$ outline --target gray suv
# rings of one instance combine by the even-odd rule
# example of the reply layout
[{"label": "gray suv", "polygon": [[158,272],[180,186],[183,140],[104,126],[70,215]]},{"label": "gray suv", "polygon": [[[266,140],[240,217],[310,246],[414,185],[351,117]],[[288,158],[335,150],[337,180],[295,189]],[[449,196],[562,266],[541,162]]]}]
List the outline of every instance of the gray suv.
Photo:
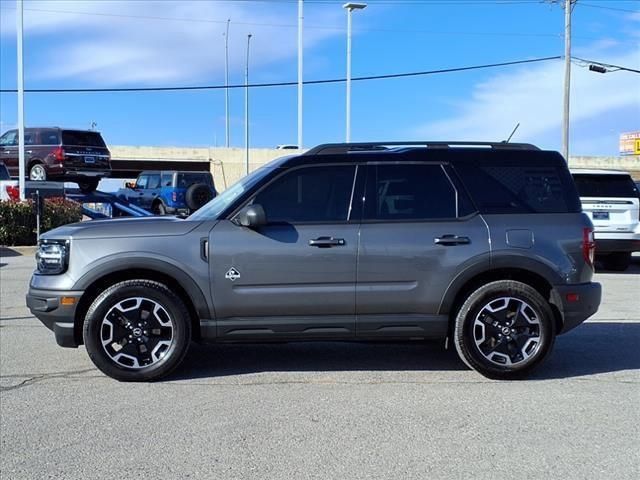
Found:
[{"label": "gray suv", "polygon": [[59,345],[72,348],[84,343],[93,363],[108,376],[125,381],[149,381],[165,376],[181,363],[191,341],[212,342],[424,340],[437,338],[453,344],[466,364],[489,378],[520,378],[539,365],[551,351],[556,335],[571,330],[597,311],[601,297],[601,285],[592,282],[594,250],[593,225],[584,213],[563,156],[525,144],[433,142],[322,145],[302,154],[280,158],[246,176],[188,218],[156,217],[98,220],[65,226],[44,234],[37,250],[37,270],[32,277],[26,305],[52,331]]}]

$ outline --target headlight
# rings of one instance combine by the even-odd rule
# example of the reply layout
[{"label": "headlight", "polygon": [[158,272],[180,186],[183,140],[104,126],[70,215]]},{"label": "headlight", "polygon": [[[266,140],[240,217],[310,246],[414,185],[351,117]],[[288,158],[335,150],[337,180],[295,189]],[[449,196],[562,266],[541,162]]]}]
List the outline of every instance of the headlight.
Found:
[{"label": "headlight", "polygon": [[39,273],[53,275],[62,273],[66,270],[68,262],[69,240],[41,240],[38,245],[36,256],[37,269]]}]

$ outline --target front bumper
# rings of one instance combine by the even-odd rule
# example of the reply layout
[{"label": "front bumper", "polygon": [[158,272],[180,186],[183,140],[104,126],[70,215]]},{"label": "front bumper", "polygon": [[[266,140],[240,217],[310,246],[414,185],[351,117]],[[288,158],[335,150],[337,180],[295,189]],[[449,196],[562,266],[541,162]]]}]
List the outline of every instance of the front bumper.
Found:
[{"label": "front bumper", "polygon": [[[75,317],[76,309],[83,291],[70,291],[46,290],[30,288],[26,298],[26,303],[31,312],[35,316],[48,328],[54,332],[55,337],[57,344],[63,347],[76,348],[79,344],[75,332]],[[72,305],[65,305],[62,301],[62,297],[75,299]]]},{"label": "front bumper", "polygon": [[562,327],[558,333],[562,334],[574,328],[596,313],[601,302],[601,286],[599,283],[589,282],[591,283],[563,285],[555,285],[551,292],[551,301],[560,311],[563,321]]}]

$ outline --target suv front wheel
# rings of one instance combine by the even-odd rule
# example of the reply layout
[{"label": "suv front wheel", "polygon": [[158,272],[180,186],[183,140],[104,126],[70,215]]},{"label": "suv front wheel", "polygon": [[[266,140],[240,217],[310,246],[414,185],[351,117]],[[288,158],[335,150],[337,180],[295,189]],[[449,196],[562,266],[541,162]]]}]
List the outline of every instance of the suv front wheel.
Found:
[{"label": "suv front wheel", "polygon": [[514,379],[523,377],[542,363],[551,350],[555,339],[555,327],[553,314],[547,301],[532,287],[521,282],[508,280],[501,280],[492,282],[477,289],[469,296],[460,309],[455,320],[454,342],[459,355],[468,366],[489,378],[498,379]]},{"label": "suv front wheel", "polygon": [[186,354],[191,339],[191,324],[188,311],[182,300],[162,283],[148,280],[128,280],[113,285],[98,296],[91,305],[86,315],[83,334],[87,351],[91,359],[98,368],[107,375],[121,381],[151,381],[166,375],[179,365]]}]

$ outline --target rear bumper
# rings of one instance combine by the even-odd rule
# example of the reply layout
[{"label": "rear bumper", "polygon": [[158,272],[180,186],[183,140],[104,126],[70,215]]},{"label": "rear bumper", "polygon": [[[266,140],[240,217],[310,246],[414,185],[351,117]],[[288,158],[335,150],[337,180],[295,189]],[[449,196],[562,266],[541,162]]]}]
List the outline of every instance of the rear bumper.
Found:
[{"label": "rear bumper", "polygon": [[[84,292],[82,291],[61,291],[45,290],[30,288],[26,298],[26,303],[31,312],[35,316],[48,328],[54,332],[55,337],[57,344],[63,347],[75,348],[80,343],[76,340],[75,331],[75,313],[80,298]],[[61,301],[62,297],[72,297],[76,299],[73,305],[63,305]]]},{"label": "rear bumper", "polygon": [[551,301],[560,311],[563,322],[562,327],[558,333],[566,333],[580,324],[597,312],[601,301],[601,284],[592,282],[590,283],[567,285],[558,285],[554,286],[551,292]]},{"label": "rear bumper", "polygon": [[596,236],[596,254],[602,254],[620,252],[636,252],[640,251],[640,234],[629,234],[628,238],[600,238]]}]

